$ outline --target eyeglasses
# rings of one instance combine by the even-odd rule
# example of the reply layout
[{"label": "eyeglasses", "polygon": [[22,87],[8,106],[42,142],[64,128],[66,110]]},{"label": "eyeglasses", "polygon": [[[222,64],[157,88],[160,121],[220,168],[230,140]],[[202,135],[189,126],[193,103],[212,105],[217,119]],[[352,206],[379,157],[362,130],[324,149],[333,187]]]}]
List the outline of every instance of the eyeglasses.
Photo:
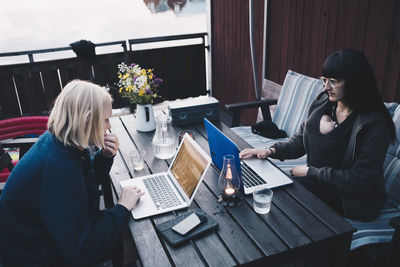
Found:
[{"label": "eyeglasses", "polygon": [[339,83],[343,80],[339,80],[332,78],[327,78],[322,76],[318,78],[321,78],[319,79],[323,82],[324,88],[327,84],[329,80],[329,82],[331,87],[333,88],[339,84],[337,83]]}]

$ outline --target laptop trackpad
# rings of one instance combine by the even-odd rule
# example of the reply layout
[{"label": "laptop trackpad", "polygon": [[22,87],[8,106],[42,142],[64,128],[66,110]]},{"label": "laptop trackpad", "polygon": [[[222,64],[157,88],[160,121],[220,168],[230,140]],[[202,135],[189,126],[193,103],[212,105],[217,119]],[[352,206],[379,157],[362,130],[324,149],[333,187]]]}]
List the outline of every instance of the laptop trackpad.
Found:
[{"label": "laptop trackpad", "polygon": [[292,183],[292,180],[288,177],[280,170],[272,164],[267,160],[265,160],[254,158],[249,158],[251,159],[246,159],[244,160],[247,165],[251,168],[261,177],[266,180],[269,185],[270,189],[271,188],[287,184]]},{"label": "laptop trackpad", "polygon": [[262,177],[264,172],[270,172],[275,170],[273,169],[277,169],[267,160],[264,160],[256,158],[251,158],[247,159],[244,159],[244,162],[250,167],[258,174]]}]

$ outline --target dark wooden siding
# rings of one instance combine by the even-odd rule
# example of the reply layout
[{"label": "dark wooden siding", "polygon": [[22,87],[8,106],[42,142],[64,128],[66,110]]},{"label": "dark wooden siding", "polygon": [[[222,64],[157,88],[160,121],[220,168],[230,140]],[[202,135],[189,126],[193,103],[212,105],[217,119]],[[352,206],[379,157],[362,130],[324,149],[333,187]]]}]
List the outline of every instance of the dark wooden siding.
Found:
[{"label": "dark wooden siding", "polygon": [[284,1],[270,0],[269,5],[269,19],[267,43],[267,60],[266,77],[272,80],[282,84],[288,68],[317,78],[320,74],[320,69],[323,62],[328,55],[337,50],[345,48],[353,48],[363,51],[368,58],[375,72],[384,100],[389,101],[400,101],[399,75],[400,57],[399,45],[400,39],[400,2],[393,0],[378,1],[374,0],[337,0],[333,1],[325,0],[288,0]]},{"label": "dark wooden siding", "polygon": [[[319,77],[321,67],[326,57],[334,51],[345,48],[353,48],[363,51],[368,58],[375,72],[381,91],[382,98],[386,101],[400,101],[400,1],[391,0],[268,0],[268,15],[266,69],[265,77],[278,83],[282,84],[288,69],[315,77]],[[212,11],[213,93],[223,103],[233,103],[248,100],[255,100],[251,73],[250,56],[248,41],[248,1],[212,1]],[[257,13],[255,20],[261,30],[264,22],[262,15],[264,0],[256,1]],[[249,124],[254,123],[255,112],[242,116],[242,122]],[[257,33],[258,53],[261,58],[262,48],[262,37]],[[232,81],[232,77],[239,77],[244,80],[238,82]],[[242,38],[247,41],[242,47],[239,42]]]},{"label": "dark wooden siding", "polygon": [[[250,51],[249,37],[248,8],[248,1],[238,0],[223,1],[215,0],[211,2],[211,26],[212,35],[211,39],[212,59],[212,84],[213,96],[217,98],[223,104],[234,103],[246,100],[254,100],[255,98]],[[262,62],[262,41],[264,4],[262,0],[260,1],[255,1],[255,25],[256,49],[259,57],[258,67],[261,72]],[[249,120],[257,115],[254,110],[253,112],[247,112],[241,117]]]},{"label": "dark wooden siding", "polygon": [[117,80],[117,67],[120,62],[125,62],[129,64],[133,62],[138,64],[143,68],[154,68],[154,73],[164,81],[160,88],[159,94],[164,98],[169,100],[207,94],[206,81],[205,52],[205,44],[195,44],[182,46],[143,50],[130,51],[117,53],[97,55],[95,61],[91,63],[79,58],[75,58],[20,64],[0,66],[0,119],[4,117],[14,117],[22,115],[37,115],[48,114],[54,100],[64,86],[70,81],[74,79],[90,80],[102,86],[108,85],[115,101],[112,107],[117,108],[129,104],[127,99],[121,99],[115,84]]}]

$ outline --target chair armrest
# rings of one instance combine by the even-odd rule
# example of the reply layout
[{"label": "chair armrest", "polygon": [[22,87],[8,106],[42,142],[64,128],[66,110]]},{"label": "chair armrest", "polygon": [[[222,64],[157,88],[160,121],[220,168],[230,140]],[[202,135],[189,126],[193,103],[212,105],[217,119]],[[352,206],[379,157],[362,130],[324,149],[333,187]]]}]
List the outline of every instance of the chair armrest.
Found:
[{"label": "chair armrest", "polygon": [[267,99],[263,100],[260,100],[230,104],[226,104],[225,106],[228,110],[232,112],[232,127],[238,126],[240,123],[240,119],[241,111],[245,109],[257,107],[260,107],[263,115],[264,120],[271,120],[271,116],[269,108],[270,105],[276,105],[277,103],[277,99]]},{"label": "chair armrest", "polygon": [[13,147],[21,145],[29,144],[33,144],[39,139],[36,137],[34,138],[21,138],[11,139],[7,139],[0,141],[0,145],[3,147]]}]

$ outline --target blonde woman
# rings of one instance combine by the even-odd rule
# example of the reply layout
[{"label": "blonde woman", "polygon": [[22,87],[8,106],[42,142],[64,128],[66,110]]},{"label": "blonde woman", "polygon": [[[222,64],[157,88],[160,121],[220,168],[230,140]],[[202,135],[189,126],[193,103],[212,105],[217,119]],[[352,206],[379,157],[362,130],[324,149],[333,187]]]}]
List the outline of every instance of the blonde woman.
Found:
[{"label": "blonde woman", "polygon": [[[112,98],[103,88],[90,82],[75,80],[65,86],[56,101],[48,122],[48,129],[18,163],[12,172],[2,193],[0,201],[0,258],[3,266],[61,266],[68,265],[77,266],[93,264],[113,253],[121,231],[137,201],[143,193],[135,187],[124,188],[117,205],[109,210],[99,211],[99,185],[109,172],[119,145],[117,136],[106,132],[110,127],[109,117],[112,111]],[[92,145],[102,148],[91,158],[88,148]]]}]

